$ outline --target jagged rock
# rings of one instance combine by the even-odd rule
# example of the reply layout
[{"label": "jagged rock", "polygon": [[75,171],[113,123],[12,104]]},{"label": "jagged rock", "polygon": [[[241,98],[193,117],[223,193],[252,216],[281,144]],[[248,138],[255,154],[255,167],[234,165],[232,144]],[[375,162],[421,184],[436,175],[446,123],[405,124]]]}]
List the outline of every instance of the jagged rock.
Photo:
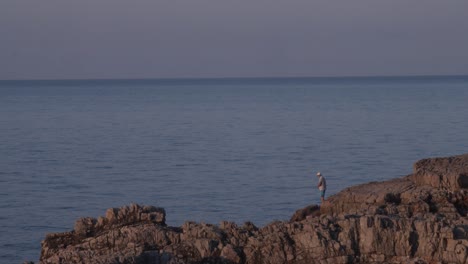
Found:
[{"label": "jagged rock", "polygon": [[466,181],[468,169],[468,154],[454,157],[421,160],[415,163],[413,175],[382,182],[373,182],[348,188],[328,198],[322,206],[312,205],[297,211],[288,222],[275,221],[259,229],[249,221],[242,226],[224,221],[217,225],[187,222],[180,227],[166,227],[164,209],[155,207],[134,205],[107,210],[105,217],[79,219],[75,224],[74,231],[47,235],[42,244],[40,263],[147,263],[170,264],[195,263],[243,263],[247,264],[274,263],[420,263],[468,263],[468,193]]},{"label": "jagged rock", "polygon": [[455,191],[468,188],[468,154],[444,158],[440,158],[424,159],[417,162],[413,165],[414,172],[410,179],[417,185],[428,185],[437,188],[441,188],[452,191]]},{"label": "jagged rock", "polygon": [[307,217],[312,217],[319,216],[320,214],[320,207],[317,205],[311,205],[301,209],[297,210],[292,217],[291,216],[290,222],[299,221],[305,220]]},{"label": "jagged rock", "polygon": [[82,218],[77,220],[75,223],[74,231],[76,236],[80,238],[85,238],[94,235],[97,221],[95,218],[85,217],[87,218]]}]

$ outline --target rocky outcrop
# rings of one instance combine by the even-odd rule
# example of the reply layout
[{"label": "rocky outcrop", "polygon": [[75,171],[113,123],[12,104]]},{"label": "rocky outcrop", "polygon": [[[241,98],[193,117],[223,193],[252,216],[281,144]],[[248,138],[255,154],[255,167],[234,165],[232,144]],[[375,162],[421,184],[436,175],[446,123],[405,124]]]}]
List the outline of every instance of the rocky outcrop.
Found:
[{"label": "rocky outcrop", "polygon": [[78,219],[72,232],[49,234],[42,243],[41,263],[209,263],[393,263],[468,263],[468,192],[467,188],[468,154],[454,157],[421,160],[415,163],[413,175],[382,182],[373,182],[348,188],[331,197],[320,207],[313,205],[297,211],[289,221],[277,221],[260,228],[249,222],[239,226],[232,222],[222,222],[218,225],[188,222],[180,227],[172,227],[165,225],[165,209],[148,206],[131,205],[117,209],[109,209],[104,217]]},{"label": "rocky outcrop", "polygon": [[411,177],[411,180],[418,185],[428,185],[437,188],[442,188],[451,191],[456,191],[468,188],[468,154],[445,158],[424,159],[419,161],[414,164],[414,172]]},{"label": "rocky outcrop", "polygon": [[290,219],[290,223],[291,222],[301,221],[307,218],[311,219],[309,218],[320,216],[321,212],[320,211],[320,206],[318,205],[311,205],[304,208],[297,210]]}]

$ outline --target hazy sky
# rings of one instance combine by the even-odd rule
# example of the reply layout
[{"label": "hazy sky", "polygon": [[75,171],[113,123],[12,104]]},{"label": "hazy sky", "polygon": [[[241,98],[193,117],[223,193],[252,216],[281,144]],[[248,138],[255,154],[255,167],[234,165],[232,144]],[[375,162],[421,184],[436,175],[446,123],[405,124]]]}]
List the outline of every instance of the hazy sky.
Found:
[{"label": "hazy sky", "polygon": [[356,0],[350,1],[320,0],[74,0],[0,0],[0,79],[139,78],[194,77],[308,76],[318,76],[468,74],[468,0]]}]

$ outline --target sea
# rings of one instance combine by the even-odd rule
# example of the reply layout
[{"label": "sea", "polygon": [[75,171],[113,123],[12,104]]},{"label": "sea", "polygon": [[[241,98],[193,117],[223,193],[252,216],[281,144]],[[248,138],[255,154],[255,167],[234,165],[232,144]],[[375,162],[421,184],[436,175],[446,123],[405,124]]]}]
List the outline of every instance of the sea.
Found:
[{"label": "sea", "polygon": [[192,79],[0,81],[0,263],[20,263],[27,260],[38,262],[42,241],[47,233],[71,231],[77,218],[103,216],[107,208],[118,207],[135,203],[166,208],[168,226],[179,226],[188,220],[216,224],[225,219],[241,224],[248,220],[260,227],[277,220],[288,220],[296,210],[320,201],[316,173],[320,171],[328,181],[327,197],[347,187],[371,181],[381,181],[410,174],[413,163],[420,159],[468,153],[468,76],[418,76],[410,77],[276,78]]}]

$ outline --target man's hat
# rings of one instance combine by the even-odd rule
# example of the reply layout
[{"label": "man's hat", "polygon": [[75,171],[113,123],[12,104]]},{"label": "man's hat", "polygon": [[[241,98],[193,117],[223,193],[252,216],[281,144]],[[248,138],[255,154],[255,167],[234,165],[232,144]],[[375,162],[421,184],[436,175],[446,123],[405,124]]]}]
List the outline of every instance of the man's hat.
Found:
[{"label": "man's hat", "polygon": [[316,172],[318,173],[315,175],[320,176],[322,175],[320,172]]}]

